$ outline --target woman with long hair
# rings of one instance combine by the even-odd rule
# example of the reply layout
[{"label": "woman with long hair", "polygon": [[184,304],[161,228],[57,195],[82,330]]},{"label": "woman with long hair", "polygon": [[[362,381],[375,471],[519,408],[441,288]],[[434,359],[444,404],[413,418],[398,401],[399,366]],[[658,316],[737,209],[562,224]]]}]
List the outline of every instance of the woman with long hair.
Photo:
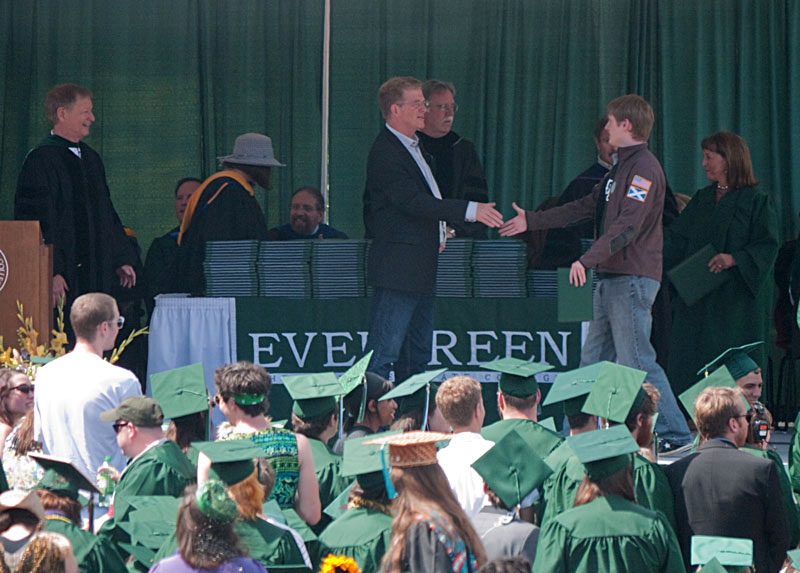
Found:
[{"label": "woman with long hair", "polygon": [[533,568],[533,572],[598,573],[621,571],[646,571],[652,573],[678,573],[684,571],[683,561],[675,534],[663,514],[636,505],[633,482],[631,453],[638,451],[638,446],[625,425],[618,425],[606,430],[596,430],[569,437],[568,442],[578,458],[585,465],[585,475],[576,495],[574,507],[552,518],[544,527],[539,537]]},{"label": "woman with long hair", "polygon": [[25,416],[28,411],[33,405],[33,386],[25,372],[3,368],[0,371],[0,439],[4,442],[14,429]]},{"label": "woman with long hair", "polygon": [[160,561],[150,569],[150,573],[187,573],[197,571],[212,573],[224,573],[238,571],[250,573],[265,573],[265,568],[260,562],[247,556],[247,552],[240,542],[239,537],[234,530],[234,523],[238,516],[237,505],[226,489],[225,484],[216,480],[209,480],[199,487],[193,485],[188,486],[178,512],[176,533],[178,548],[177,554]]},{"label": "woman with long hair", "polygon": [[386,484],[390,497],[396,492],[393,502],[395,517],[392,527],[391,545],[383,559],[383,570],[388,573],[412,572],[463,573],[476,571],[486,560],[485,551],[480,539],[458,502],[436,458],[436,443],[450,438],[450,434],[416,431],[381,438],[376,443],[388,444],[391,467],[390,482]]}]

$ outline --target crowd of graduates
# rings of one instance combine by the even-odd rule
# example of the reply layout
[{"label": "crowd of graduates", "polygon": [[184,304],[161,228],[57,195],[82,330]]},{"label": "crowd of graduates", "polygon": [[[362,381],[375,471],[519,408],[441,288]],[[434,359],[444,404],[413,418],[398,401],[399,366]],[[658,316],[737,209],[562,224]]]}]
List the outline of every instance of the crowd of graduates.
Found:
[{"label": "crowd of graduates", "polygon": [[[485,411],[479,383],[464,375],[433,383],[443,370],[421,373],[397,385],[367,373],[368,355],[340,377],[327,373],[282,378],[293,400],[291,419],[277,422],[267,416],[271,376],[262,368],[245,361],[224,366],[215,373],[216,395],[209,399],[200,364],[152,376],[153,397],[133,396],[100,416],[115,429],[119,446],[131,460],[118,479],[108,515],[96,520],[87,514],[88,496],[98,493],[97,484],[67,459],[30,453],[45,473],[32,491],[10,490],[0,495],[0,530],[7,569],[21,571],[153,571],[161,573],[201,571],[433,571],[733,571],[795,569],[800,530],[791,482],[778,455],[749,434],[744,450],[779,466],[780,487],[772,492],[781,510],[767,518],[785,522],[786,538],[779,562],[761,563],[759,540],[741,536],[693,535],[684,543],[688,519],[662,466],[654,460],[653,429],[660,395],[643,372],[606,361],[559,374],[543,402],[535,376],[550,366],[507,358],[482,366],[499,373],[497,398],[500,421],[483,426]],[[699,444],[719,437],[706,431],[702,403],[718,388],[733,391],[736,353],[731,353],[680,398],[697,420]],[[542,404],[564,416],[566,439],[556,431],[554,421],[537,419]],[[216,440],[210,441],[209,407],[220,407],[228,421],[216,429]],[[744,395],[735,390],[741,411],[749,407]]]}]

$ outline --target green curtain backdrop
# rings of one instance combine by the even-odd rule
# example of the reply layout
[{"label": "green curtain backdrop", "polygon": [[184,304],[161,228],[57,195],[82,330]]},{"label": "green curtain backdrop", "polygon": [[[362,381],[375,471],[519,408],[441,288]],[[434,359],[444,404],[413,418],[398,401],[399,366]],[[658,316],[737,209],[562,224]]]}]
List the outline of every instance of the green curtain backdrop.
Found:
[{"label": "green curtain backdrop", "polygon": [[0,73],[4,84],[0,101],[2,144],[0,151],[0,192],[3,198],[0,218],[11,218],[16,181],[25,153],[49,131],[42,107],[45,94],[55,83],[74,82],[88,86],[93,92],[96,122],[87,141],[102,154],[113,199],[124,224],[134,229],[144,250],[154,238],[175,226],[173,191],[176,180],[186,176],[206,177],[217,169],[217,156],[230,154],[236,135],[250,131],[271,135],[277,157],[288,167],[273,169],[272,191],[259,199],[267,206],[270,223],[275,225],[288,214],[288,198],[292,187],[319,184],[320,162],[322,3],[290,0],[239,0],[235,2],[184,0],[68,0],[0,2]]},{"label": "green curtain backdrop", "polygon": [[[800,162],[794,161],[800,145],[798,41],[800,37],[800,3],[788,0],[331,0],[331,51],[329,180],[331,224],[356,237],[362,236],[361,206],[367,151],[382,124],[375,97],[380,83],[394,74],[454,81],[460,106],[453,129],[474,141],[485,165],[492,197],[508,217],[513,199],[529,208],[560,192],[572,178],[595,160],[590,130],[609,99],[625,93],[638,92],[652,103],[658,118],[650,141],[675,191],[690,194],[707,183],[700,165],[699,141],[720,128],[740,132],[750,144],[757,175],[777,204],[784,238],[796,235],[800,194]],[[262,196],[271,225],[284,220],[291,189],[319,182],[323,0],[137,0],[18,0],[0,3],[0,130],[0,218],[11,218],[16,177],[25,154],[47,131],[41,104],[47,89],[57,82],[76,81],[94,89],[97,120],[89,141],[104,157],[114,201],[124,222],[138,232],[142,246],[174,225],[171,194],[175,180],[186,175],[206,176],[216,169],[216,156],[228,153],[237,134],[256,130],[273,136],[277,157],[289,167],[275,170],[272,192]]]}]

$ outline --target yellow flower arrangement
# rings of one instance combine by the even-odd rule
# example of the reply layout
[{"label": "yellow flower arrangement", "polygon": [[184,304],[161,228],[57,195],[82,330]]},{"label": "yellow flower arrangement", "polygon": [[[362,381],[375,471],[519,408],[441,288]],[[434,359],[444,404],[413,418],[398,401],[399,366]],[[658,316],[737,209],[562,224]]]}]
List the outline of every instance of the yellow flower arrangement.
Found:
[{"label": "yellow flower arrangement", "polygon": [[362,573],[356,562],[352,559],[343,555],[338,555],[329,554],[322,563],[319,573]]}]

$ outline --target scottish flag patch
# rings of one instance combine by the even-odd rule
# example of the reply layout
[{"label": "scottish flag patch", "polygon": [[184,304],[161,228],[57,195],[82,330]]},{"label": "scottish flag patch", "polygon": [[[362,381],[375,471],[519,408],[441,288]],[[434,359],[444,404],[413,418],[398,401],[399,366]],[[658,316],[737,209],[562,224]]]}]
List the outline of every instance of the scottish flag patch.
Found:
[{"label": "scottish flag patch", "polygon": [[652,182],[640,176],[635,175],[626,196],[641,202],[645,202],[647,195],[652,184]]}]

